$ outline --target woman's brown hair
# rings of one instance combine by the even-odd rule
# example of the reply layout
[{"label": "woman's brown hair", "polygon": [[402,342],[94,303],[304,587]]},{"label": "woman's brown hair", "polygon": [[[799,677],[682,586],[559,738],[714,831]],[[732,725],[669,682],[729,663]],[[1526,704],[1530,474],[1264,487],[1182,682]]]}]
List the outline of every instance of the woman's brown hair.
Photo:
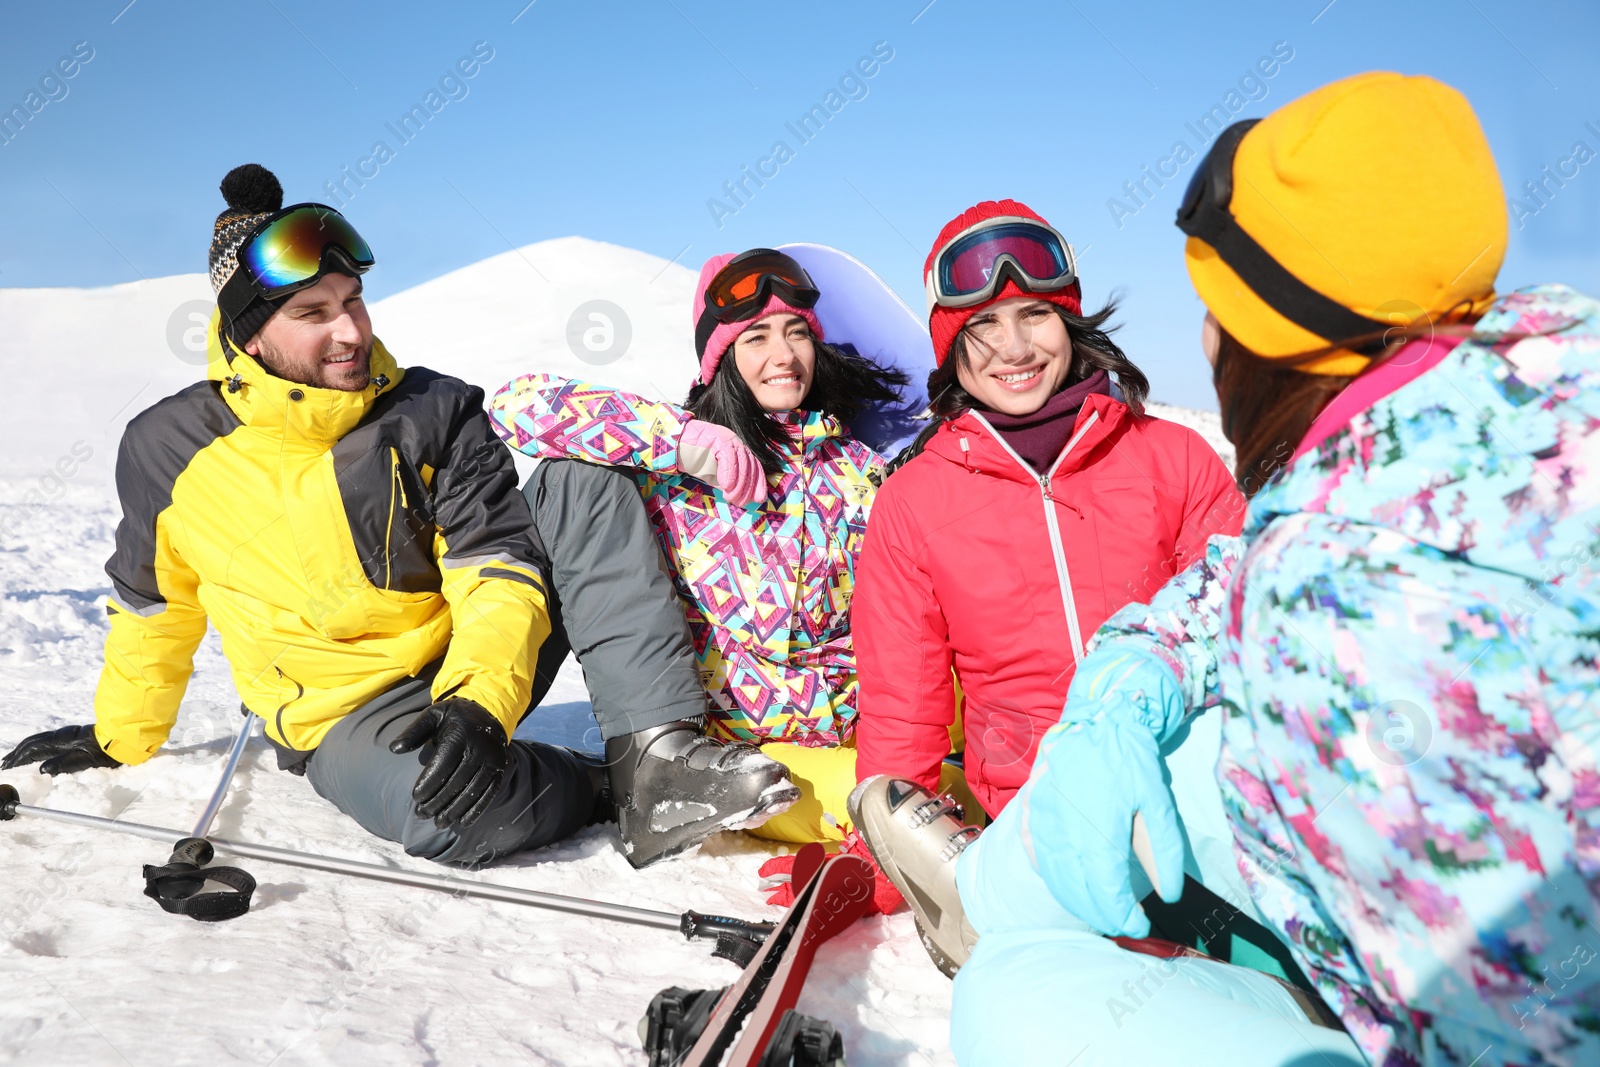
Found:
[{"label": "woman's brown hair", "polygon": [[1289,459],[1314,420],[1328,402],[1354,380],[1353,376],[1315,375],[1253,354],[1225,331],[1221,331],[1213,378],[1219,404],[1222,432],[1236,450],[1235,479],[1243,495],[1252,497]]},{"label": "woman's brown hair", "polygon": [[1412,320],[1382,332],[1287,358],[1266,359],[1251,352],[1221,327],[1213,378],[1218,398],[1222,433],[1236,447],[1235,481],[1247,498],[1254,496],[1278,470],[1287,463],[1324,407],[1361,374],[1341,376],[1311,373],[1297,368],[1342,350],[1378,348],[1360,374],[1370,373],[1411,341],[1441,335],[1463,337],[1472,335],[1471,319],[1456,309],[1443,324],[1419,310]]}]

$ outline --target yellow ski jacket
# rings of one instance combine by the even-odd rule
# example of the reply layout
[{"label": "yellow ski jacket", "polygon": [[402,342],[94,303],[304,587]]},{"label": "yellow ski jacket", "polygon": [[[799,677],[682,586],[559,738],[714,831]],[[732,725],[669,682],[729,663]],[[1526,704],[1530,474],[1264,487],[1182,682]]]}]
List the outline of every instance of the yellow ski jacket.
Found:
[{"label": "yellow ski jacket", "polygon": [[372,384],[360,393],[320,389],[278,379],[230,342],[225,351],[213,316],[207,379],[159,402],[130,422],[121,443],[115,479],[123,513],[107,570],[113,584],[105,662],[95,699],[97,740],[109,756],[131,765],[150,758],[170,734],[208,618],[220,634],[237,690],[275,743],[298,752],[312,751],[335,722],[383,690],[444,657],[431,692],[471,698],[495,715],[510,734],[528,707],[538,648],[551,632],[542,575],[548,564],[510,458],[484,414],[482,389],[423,368],[400,369],[379,341],[372,343]]}]

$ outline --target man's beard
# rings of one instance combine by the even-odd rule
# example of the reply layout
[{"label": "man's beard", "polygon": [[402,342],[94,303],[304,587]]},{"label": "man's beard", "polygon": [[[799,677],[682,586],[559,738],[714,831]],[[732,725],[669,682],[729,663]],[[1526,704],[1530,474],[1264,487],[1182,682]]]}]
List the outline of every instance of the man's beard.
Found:
[{"label": "man's beard", "polygon": [[[353,392],[365,389],[371,382],[370,364],[372,344],[370,340],[354,348],[355,360],[342,364],[327,363],[328,357],[352,350],[341,346],[327,346],[310,362],[296,364],[263,337],[260,341],[260,362],[275,376],[293,383],[319,388]],[[358,374],[353,368],[359,368]]]}]

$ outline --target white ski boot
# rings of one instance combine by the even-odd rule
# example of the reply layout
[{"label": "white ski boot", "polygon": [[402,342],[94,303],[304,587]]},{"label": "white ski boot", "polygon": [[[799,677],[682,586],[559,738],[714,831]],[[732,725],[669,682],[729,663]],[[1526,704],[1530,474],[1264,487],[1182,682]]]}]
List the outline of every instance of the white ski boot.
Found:
[{"label": "white ski boot", "polygon": [[936,796],[912,781],[878,774],[859,783],[848,797],[847,809],[855,827],[880,868],[914,909],[919,937],[936,966],[950,978],[966,962],[978,937],[966,919],[955,880],[955,861],[981,831],[976,827],[964,825],[964,809],[947,795]]}]

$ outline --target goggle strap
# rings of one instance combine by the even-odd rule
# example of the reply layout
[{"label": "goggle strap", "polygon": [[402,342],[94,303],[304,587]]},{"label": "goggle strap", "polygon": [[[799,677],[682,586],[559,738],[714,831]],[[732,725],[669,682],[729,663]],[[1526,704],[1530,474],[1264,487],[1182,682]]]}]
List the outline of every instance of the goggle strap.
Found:
[{"label": "goggle strap", "polygon": [[[1332,344],[1338,344],[1341,340],[1385,333],[1395,324],[1368,318],[1342,305],[1306,284],[1275,259],[1233,219],[1230,210],[1225,224],[1210,243],[1224,263],[1262,300],[1286,319]],[[1385,347],[1381,338],[1351,350],[1367,354]]]},{"label": "goggle strap", "polygon": [[247,269],[241,263],[234,271],[218,292],[216,300],[225,330],[231,330],[233,323],[244,314],[257,299],[263,299]]},{"label": "goggle strap", "polygon": [[695,341],[696,355],[700,358],[704,357],[706,347],[719,322],[712,312],[708,304],[706,308],[702,313],[696,326]]}]

